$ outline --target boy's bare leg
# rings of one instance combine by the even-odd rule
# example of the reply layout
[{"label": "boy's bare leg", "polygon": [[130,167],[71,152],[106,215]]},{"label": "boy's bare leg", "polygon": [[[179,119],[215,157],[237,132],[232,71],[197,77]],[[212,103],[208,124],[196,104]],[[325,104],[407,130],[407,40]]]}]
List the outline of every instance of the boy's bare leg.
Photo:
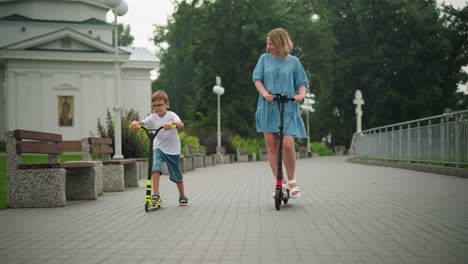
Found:
[{"label": "boy's bare leg", "polygon": [[178,183],[176,184],[179,192],[179,197],[185,197],[184,187],[184,183]]},{"label": "boy's bare leg", "polygon": [[160,173],[158,172],[154,172],[153,174],[152,172],[153,188],[153,194],[156,194],[160,195],[159,185],[160,179]]}]

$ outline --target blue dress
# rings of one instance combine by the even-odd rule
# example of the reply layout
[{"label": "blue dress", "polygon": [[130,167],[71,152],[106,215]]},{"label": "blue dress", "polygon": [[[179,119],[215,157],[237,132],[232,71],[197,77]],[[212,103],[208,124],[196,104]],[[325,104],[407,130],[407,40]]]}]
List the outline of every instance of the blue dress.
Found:
[{"label": "blue dress", "polygon": [[[261,81],[267,91],[271,94],[280,93],[292,98],[297,94],[299,87],[304,86],[308,87],[308,81],[304,70],[300,62],[296,56],[289,55],[287,59],[282,59],[278,58],[268,53],[264,53],[260,58],[253,72],[253,82],[257,81]],[[259,95],[256,114],[256,126],[257,132],[274,132],[279,133],[280,115],[280,106],[278,102],[271,103],[263,99],[263,95]],[[289,101],[285,103],[284,122],[284,135],[299,138],[307,138],[304,124],[300,114],[299,104],[294,102]]]}]

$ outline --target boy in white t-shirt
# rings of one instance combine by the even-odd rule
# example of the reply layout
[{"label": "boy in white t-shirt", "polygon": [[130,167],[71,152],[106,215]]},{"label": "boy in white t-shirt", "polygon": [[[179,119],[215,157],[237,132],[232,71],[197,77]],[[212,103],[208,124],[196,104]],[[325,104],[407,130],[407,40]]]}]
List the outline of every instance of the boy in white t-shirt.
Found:
[{"label": "boy in white t-shirt", "polygon": [[152,170],[153,188],[152,202],[155,204],[162,202],[159,187],[160,176],[162,172],[162,167],[164,161],[167,164],[170,176],[170,180],[176,183],[179,193],[179,205],[188,205],[188,200],[184,192],[183,176],[180,167],[180,159],[181,143],[176,129],[171,129],[171,126],[176,125],[178,130],[184,127],[184,125],[178,115],[171,111],[166,111],[169,107],[169,100],[167,95],[164,91],[160,90],[152,94],[151,105],[155,113],[148,116],[142,121],[133,121],[131,124],[131,129],[134,133],[140,126],[148,126],[155,128],[164,127],[164,129],[160,131],[154,140],[153,146],[154,158]]}]

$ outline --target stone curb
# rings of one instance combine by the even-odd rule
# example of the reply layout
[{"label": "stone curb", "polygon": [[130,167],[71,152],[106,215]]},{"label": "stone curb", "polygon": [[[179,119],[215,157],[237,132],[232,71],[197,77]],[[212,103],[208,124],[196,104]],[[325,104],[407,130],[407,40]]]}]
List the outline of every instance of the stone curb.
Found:
[{"label": "stone curb", "polygon": [[464,178],[468,178],[468,169],[460,168],[455,168],[435,166],[430,165],[416,164],[393,162],[382,161],[368,160],[361,159],[356,157],[352,157],[347,159],[348,162],[361,164],[377,166],[390,167],[405,169],[424,172],[439,174],[458,177]]}]

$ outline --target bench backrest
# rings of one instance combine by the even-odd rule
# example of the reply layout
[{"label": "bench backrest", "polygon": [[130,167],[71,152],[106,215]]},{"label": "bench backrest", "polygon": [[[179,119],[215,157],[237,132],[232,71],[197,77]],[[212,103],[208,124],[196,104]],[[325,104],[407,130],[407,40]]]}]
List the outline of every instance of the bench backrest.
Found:
[{"label": "bench backrest", "polygon": [[217,153],[226,154],[226,148],[224,147],[216,147],[216,151]]},{"label": "bench backrest", "polygon": [[193,156],[194,154],[194,149],[193,145],[188,144],[186,145],[185,146],[185,156]]},{"label": "bench backrest", "polygon": [[238,155],[243,155],[248,154],[247,151],[247,149],[243,147],[238,147],[237,150],[237,155],[240,156]]},{"label": "bench backrest", "polygon": [[205,147],[200,145],[198,148],[198,154],[205,155],[206,153],[206,148]]},{"label": "bench backrest", "polygon": [[5,136],[7,148],[9,168],[16,169],[21,163],[21,156],[23,153],[44,154],[48,154],[48,163],[59,163],[61,154],[63,153],[63,149],[58,145],[62,140],[62,136],[59,134],[22,130],[15,130],[13,131],[6,131]]},{"label": "bench backrest", "polygon": [[307,146],[300,146],[299,148],[299,152],[308,152]]},{"label": "bench backrest", "polygon": [[82,145],[81,141],[77,140],[66,140],[68,141],[63,141],[59,143],[59,145],[62,149],[64,152],[65,150],[72,151],[82,151]]},{"label": "bench backrest", "polygon": [[108,138],[102,138],[90,137],[82,140],[83,159],[86,160],[92,160],[92,154],[101,154],[102,160],[109,160],[111,159],[111,155],[113,152],[112,143],[112,139]]}]

